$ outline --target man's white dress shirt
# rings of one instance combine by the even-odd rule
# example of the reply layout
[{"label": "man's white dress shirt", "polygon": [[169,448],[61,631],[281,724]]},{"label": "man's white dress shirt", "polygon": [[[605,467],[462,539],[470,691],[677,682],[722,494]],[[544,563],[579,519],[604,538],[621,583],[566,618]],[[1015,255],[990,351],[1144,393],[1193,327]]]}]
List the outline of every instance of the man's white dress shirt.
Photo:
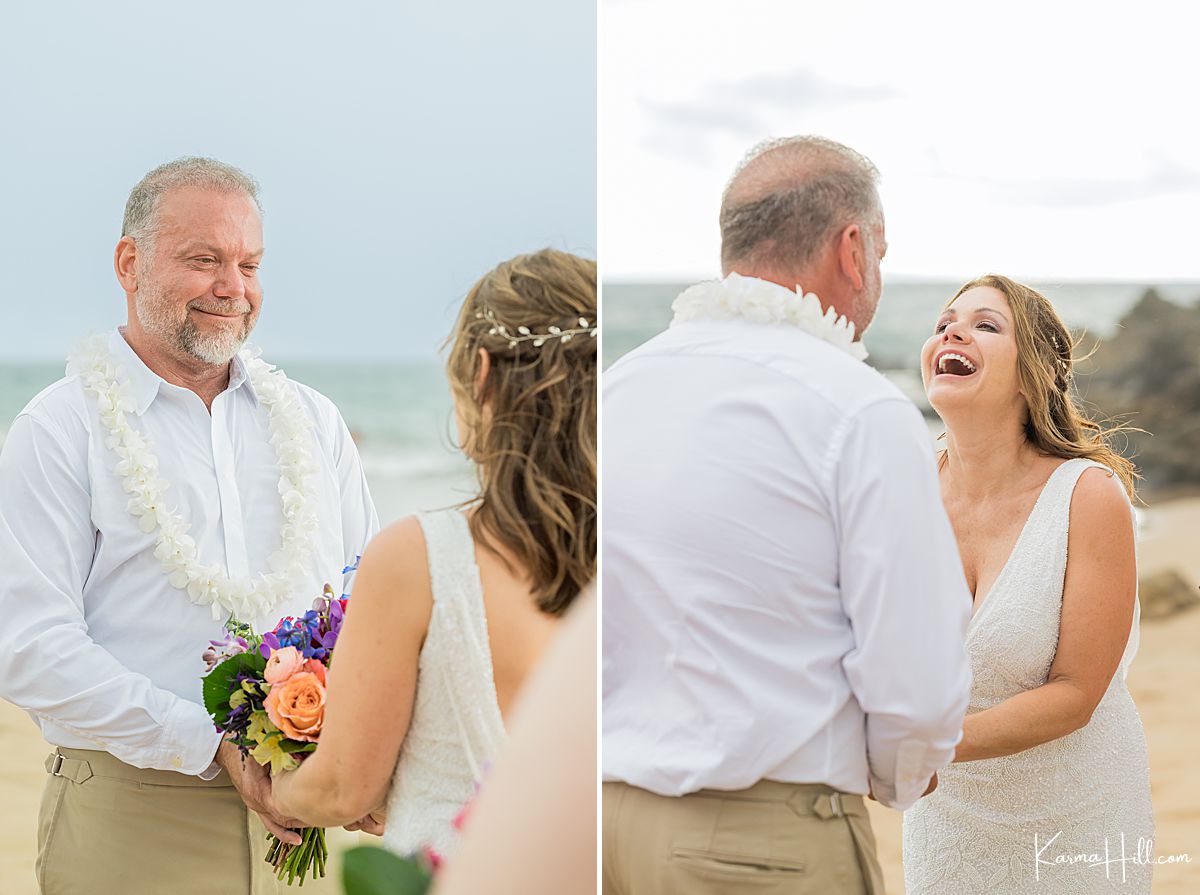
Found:
[{"label": "man's white dress shirt", "polygon": [[963,643],[972,605],[951,528],[942,506],[928,434],[917,408],[880,374],[838,348],[794,326],[733,320],[680,323],[624,357],[605,372],[603,408],[603,776],[671,797],[710,788],[737,791],[762,780],[827,784],[844,792],[867,794],[868,778],[878,800],[904,810],[922,794],[933,772],[951,761],[969,696],[970,674]]},{"label": "man's white dress shirt", "polygon": [[[200,774],[210,768],[219,740],[201,698],[202,651],[223,633],[210,608],[192,604],[185,592],[172,587],[154,554],[157,532],[142,533],[117,474],[95,402],[77,377],[67,377],[45,389],[16,417],[0,454],[0,695],[31,714],[49,743],[69,748],[101,749],[134,766]],[[235,578],[268,572],[268,556],[279,547],[282,518],[277,457],[268,439],[267,416],[239,357],[232,360],[229,385],[207,409],[195,392],[170,384],[146,367],[117,330],[108,345],[126,369],[137,407],[129,422],[149,440],[174,508],[189,525],[201,562],[218,564]],[[327,581],[337,590],[344,585],[343,573],[379,527],[355,445],[335,406],[316,391],[293,382],[311,429],[319,525],[305,590],[290,596],[268,617],[241,620],[267,631],[282,617],[307,611]]]}]

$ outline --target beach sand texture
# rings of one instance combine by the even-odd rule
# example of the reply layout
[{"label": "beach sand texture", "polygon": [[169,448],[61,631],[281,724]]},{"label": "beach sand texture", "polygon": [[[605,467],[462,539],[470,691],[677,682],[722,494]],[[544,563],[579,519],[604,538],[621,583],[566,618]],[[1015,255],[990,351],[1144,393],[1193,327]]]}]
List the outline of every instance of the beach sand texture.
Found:
[{"label": "beach sand texture", "polygon": [[[1200,609],[1192,609],[1169,619],[1142,624],[1140,652],[1131,669],[1130,686],[1147,730],[1157,831],[1156,854],[1165,855],[1190,854],[1193,863],[1161,866],[1155,870],[1154,895],[1192,895],[1200,890],[1200,773],[1196,761],[1196,744],[1200,742],[1200,713],[1197,709],[1197,692],[1200,682]],[[22,712],[0,700],[0,753],[6,757],[0,771],[4,810],[0,814],[0,893],[7,895],[36,895],[33,867],[36,850],[36,817],[45,775],[42,764],[49,751],[31,720]],[[1191,582],[1200,582],[1200,553],[1196,543],[1200,530],[1200,498],[1189,498],[1153,508],[1138,554],[1143,575],[1174,567]],[[889,895],[904,893],[901,863],[901,814],[869,802]],[[356,843],[356,833],[331,838],[331,847],[336,851]],[[376,838],[363,836],[363,842],[377,843]]]}]

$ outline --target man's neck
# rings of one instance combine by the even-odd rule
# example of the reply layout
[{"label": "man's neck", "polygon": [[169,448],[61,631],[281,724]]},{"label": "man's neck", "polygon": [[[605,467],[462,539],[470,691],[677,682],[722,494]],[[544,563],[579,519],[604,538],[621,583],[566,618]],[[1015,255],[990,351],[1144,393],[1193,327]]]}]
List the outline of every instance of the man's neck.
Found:
[{"label": "man's neck", "polygon": [[127,343],[149,369],[171,384],[188,389],[198,395],[211,413],[211,405],[216,396],[227,388],[230,376],[230,363],[213,365],[194,358],[181,357],[169,351],[137,326],[126,326],[119,329]]}]

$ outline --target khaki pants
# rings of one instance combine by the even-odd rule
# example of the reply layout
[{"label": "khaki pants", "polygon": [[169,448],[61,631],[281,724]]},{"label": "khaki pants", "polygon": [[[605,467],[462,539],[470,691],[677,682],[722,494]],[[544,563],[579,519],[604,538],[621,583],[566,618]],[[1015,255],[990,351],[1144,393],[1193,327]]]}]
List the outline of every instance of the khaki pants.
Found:
[{"label": "khaki pants", "polygon": [[[264,860],[267,851],[266,832],[256,814],[248,811],[224,771],[211,782],[175,772],[134,768],[104,752],[59,748],[46,762],[50,775],[39,813],[37,879],[42,895],[255,895],[274,895],[294,890],[275,880],[272,868]],[[341,890],[331,875],[323,880],[306,879],[302,892],[333,893]]]},{"label": "khaki pants", "polygon": [[875,854],[875,842],[862,796],[839,793],[823,784],[791,784],[763,781],[746,790],[735,792],[704,790],[678,798],[664,797],[621,783],[603,784],[603,895],[714,895],[718,893],[779,895],[884,895],[881,872]]}]

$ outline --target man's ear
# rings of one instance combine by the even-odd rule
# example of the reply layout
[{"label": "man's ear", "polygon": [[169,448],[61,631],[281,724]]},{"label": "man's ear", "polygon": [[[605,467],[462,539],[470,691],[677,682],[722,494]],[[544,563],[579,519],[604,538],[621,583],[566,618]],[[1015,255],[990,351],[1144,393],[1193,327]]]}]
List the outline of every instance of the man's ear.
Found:
[{"label": "man's ear", "polygon": [[138,258],[136,242],[132,237],[123,236],[117,244],[114,255],[114,267],[117,278],[124,292],[128,294],[134,294],[138,291],[137,262]]},{"label": "man's ear", "polygon": [[491,359],[489,354],[483,347],[478,348],[479,365],[474,384],[474,397],[477,402],[481,402],[485,391],[486,382],[491,368]]},{"label": "man's ear", "polygon": [[843,276],[850,280],[856,290],[862,290],[865,286],[866,255],[861,227],[857,224],[851,224],[844,228],[838,235],[835,248],[840,270]]}]

